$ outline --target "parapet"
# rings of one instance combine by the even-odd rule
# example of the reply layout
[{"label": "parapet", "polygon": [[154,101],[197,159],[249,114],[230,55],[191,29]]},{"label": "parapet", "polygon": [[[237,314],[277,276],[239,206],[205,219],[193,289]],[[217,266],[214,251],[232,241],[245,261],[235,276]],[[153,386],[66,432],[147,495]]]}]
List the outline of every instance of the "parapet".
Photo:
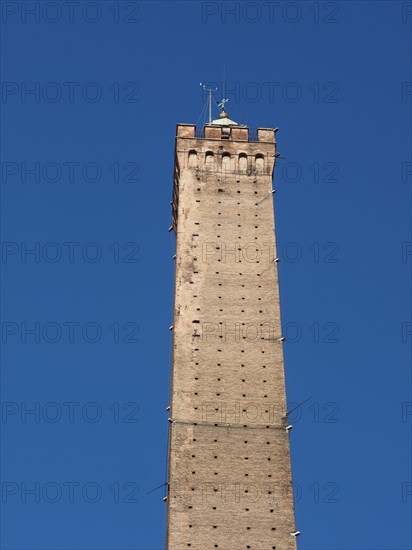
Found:
[{"label": "parapet", "polygon": [[275,135],[278,129],[276,128],[258,128],[256,132],[251,132],[247,126],[235,125],[231,126],[225,125],[220,126],[216,124],[205,125],[202,130],[197,130],[195,124],[178,124],[176,136],[180,138],[219,140],[241,141],[246,142],[250,141],[255,142],[276,143]]}]

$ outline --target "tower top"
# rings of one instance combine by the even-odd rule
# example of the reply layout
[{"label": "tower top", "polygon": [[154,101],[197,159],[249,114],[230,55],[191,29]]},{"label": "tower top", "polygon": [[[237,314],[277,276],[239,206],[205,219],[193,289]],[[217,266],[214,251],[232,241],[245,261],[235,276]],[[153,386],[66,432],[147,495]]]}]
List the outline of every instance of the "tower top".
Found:
[{"label": "tower top", "polygon": [[229,118],[229,116],[225,110],[225,106],[229,99],[225,98],[226,90],[226,68],[225,66],[223,72],[222,95],[222,100],[218,103],[214,100],[217,105],[221,111],[217,119],[212,120],[212,94],[215,94],[219,87],[207,87],[207,85],[203,83],[200,83],[204,91],[208,92],[208,124],[218,126],[235,126],[246,127],[245,125],[241,125],[234,121]]}]

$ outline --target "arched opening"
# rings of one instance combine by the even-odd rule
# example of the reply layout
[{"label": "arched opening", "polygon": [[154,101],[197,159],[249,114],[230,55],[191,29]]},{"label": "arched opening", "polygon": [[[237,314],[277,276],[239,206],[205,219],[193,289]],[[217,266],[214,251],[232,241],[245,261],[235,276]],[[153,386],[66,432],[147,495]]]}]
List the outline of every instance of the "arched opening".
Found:
[{"label": "arched opening", "polygon": [[247,169],[247,155],[243,153],[242,152],[239,156],[239,172],[242,173],[246,173]]},{"label": "arched opening", "polygon": [[205,160],[205,164],[206,170],[210,171],[214,169],[214,156],[213,152],[209,151],[210,152],[206,152]]},{"label": "arched opening", "polygon": [[229,153],[224,153],[222,156],[222,170],[227,172],[231,170],[231,158]]},{"label": "arched opening", "polygon": [[198,165],[198,159],[197,152],[193,150],[190,150],[188,156],[188,163],[189,167],[194,168],[196,168]]},{"label": "arched opening", "polygon": [[256,155],[255,159],[256,165],[256,172],[259,174],[263,174],[264,172],[264,159],[262,155]]}]

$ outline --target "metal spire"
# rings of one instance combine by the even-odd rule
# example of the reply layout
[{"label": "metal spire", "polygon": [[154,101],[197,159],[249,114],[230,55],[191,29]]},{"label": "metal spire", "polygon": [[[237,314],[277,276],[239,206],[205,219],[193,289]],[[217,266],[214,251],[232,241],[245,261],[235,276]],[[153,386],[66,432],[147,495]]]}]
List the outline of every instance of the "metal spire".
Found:
[{"label": "metal spire", "polygon": [[224,65],[223,70],[222,93],[222,98],[220,102],[219,104],[218,102],[218,107],[221,109],[220,118],[227,118],[228,116],[226,112],[225,111],[225,105],[229,100],[225,98],[226,92],[226,68]]}]

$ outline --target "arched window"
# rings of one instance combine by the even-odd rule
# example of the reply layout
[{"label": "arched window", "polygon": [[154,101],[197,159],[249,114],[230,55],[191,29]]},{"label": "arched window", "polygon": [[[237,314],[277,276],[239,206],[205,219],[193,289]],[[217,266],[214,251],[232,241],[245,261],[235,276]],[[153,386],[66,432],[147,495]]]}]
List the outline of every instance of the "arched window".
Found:
[{"label": "arched window", "polygon": [[256,172],[260,174],[263,174],[264,172],[264,159],[262,155],[256,155]]},{"label": "arched window", "polygon": [[246,173],[247,169],[247,155],[243,153],[242,152],[239,156],[239,172],[244,173]]},{"label": "arched window", "polygon": [[192,150],[190,152],[189,150],[188,160],[188,166],[194,168],[198,166],[198,159],[196,151]]},{"label": "arched window", "polygon": [[206,170],[213,170],[214,168],[214,156],[213,152],[209,151],[210,152],[206,152],[205,161]]},{"label": "arched window", "polygon": [[224,153],[222,156],[222,170],[225,171],[230,171],[231,169],[231,158],[229,153]]}]

